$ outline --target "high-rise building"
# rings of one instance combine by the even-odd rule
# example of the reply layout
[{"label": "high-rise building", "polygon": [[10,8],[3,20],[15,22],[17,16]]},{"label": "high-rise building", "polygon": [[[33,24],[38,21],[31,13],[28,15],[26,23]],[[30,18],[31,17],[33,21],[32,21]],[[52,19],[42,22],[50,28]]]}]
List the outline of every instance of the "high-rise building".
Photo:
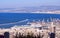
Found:
[{"label": "high-rise building", "polygon": [[51,24],[51,29],[50,38],[55,38],[55,28],[56,28],[54,24],[53,23],[52,21]]},{"label": "high-rise building", "polygon": [[9,38],[9,32],[5,32],[4,35],[5,38]]},{"label": "high-rise building", "polygon": [[51,33],[50,36],[50,38],[55,38],[55,33]]},{"label": "high-rise building", "polygon": [[0,38],[4,38],[4,35],[0,35]]}]

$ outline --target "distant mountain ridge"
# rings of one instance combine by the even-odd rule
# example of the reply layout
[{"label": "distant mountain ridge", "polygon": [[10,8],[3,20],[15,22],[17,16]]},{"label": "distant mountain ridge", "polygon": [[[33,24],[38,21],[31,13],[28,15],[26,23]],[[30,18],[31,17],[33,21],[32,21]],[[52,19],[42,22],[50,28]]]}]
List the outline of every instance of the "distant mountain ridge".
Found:
[{"label": "distant mountain ridge", "polygon": [[60,10],[60,6],[41,6],[37,7],[26,7],[24,8],[31,9],[35,9],[46,10]]},{"label": "distant mountain ridge", "polygon": [[27,7],[15,8],[0,8],[0,12],[23,12],[24,13],[29,12],[40,11],[58,11],[56,10],[60,11],[60,6],[37,6],[35,7]]},{"label": "distant mountain ridge", "polygon": [[27,7],[15,8],[0,8],[0,10],[6,10],[4,9],[8,10],[11,9],[9,10],[14,9],[27,9],[25,8],[30,9],[55,9],[60,10],[60,6],[37,6],[35,7]]}]

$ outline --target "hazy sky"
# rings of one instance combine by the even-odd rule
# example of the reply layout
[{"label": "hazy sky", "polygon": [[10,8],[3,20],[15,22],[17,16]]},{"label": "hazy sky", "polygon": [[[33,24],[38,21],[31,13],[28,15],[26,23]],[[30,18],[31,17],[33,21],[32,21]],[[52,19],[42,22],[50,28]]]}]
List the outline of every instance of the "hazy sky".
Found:
[{"label": "hazy sky", "polygon": [[60,0],[0,0],[0,8],[14,8],[25,7],[29,7],[32,6],[30,7],[35,6],[48,5],[55,5],[60,6]]}]

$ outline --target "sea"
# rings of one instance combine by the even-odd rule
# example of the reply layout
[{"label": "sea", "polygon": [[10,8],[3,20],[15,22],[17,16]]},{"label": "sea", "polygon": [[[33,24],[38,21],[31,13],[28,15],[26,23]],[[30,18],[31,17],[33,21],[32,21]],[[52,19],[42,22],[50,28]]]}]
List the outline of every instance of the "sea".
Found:
[{"label": "sea", "polygon": [[41,13],[2,13],[1,11],[0,16],[0,28],[9,28],[15,26],[15,25],[20,26],[27,23],[27,22],[31,22],[35,20],[35,21],[39,21],[40,19],[40,21],[44,20],[45,21],[49,20],[50,22],[50,19],[60,19],[60,14],[53,14]]}]

